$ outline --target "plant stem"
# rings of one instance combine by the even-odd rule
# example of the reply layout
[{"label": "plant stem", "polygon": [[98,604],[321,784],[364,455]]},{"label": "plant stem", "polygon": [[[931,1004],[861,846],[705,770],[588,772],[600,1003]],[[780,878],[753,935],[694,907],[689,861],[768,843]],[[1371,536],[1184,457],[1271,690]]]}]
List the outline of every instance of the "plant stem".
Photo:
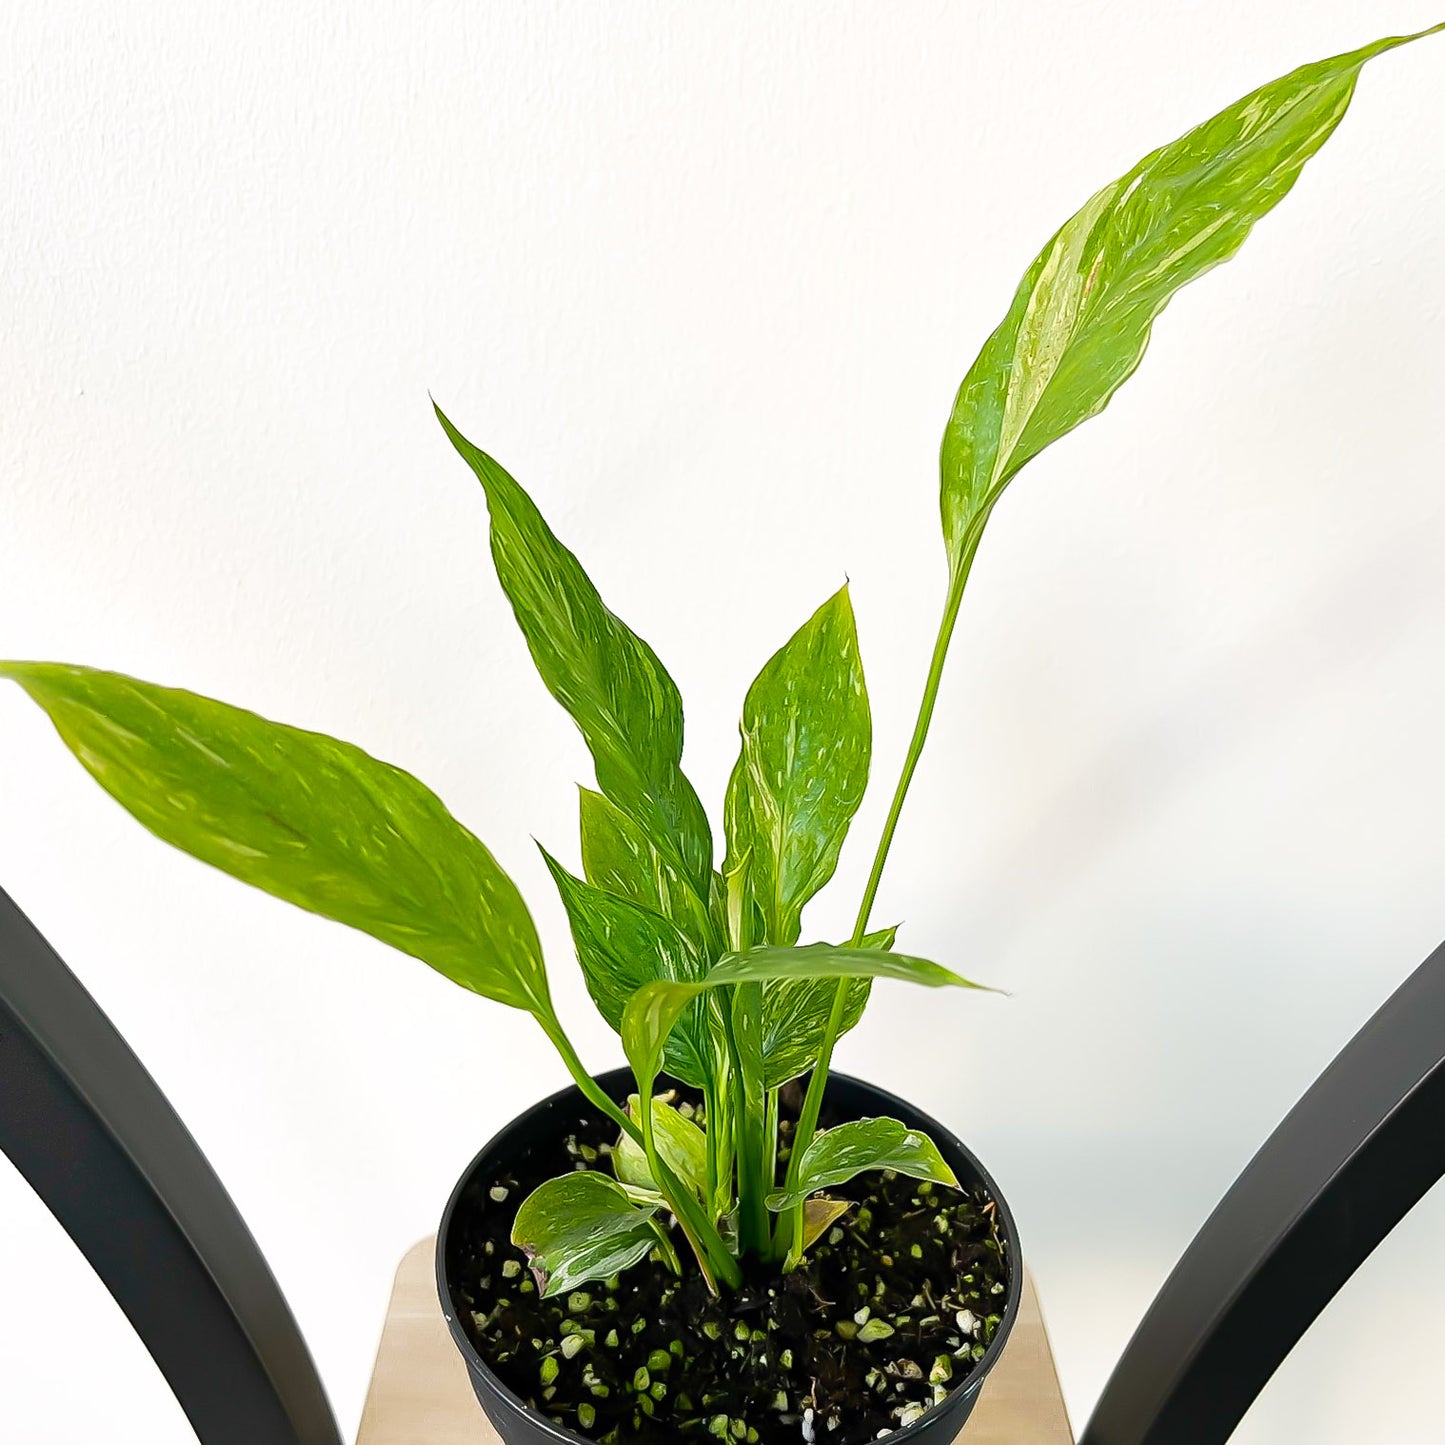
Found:
[{"label": "plant stem", "polygon": [[[857,914],[850,946],[858,947],[863,938],[905,800],[925,744],[935,708],[946,659],[956,625],[965,588],[980,537],[991,508],[980,511],[966,539],[960,563],[951,570],[950,583],[913,732]],[[833,1052],[844,1018],[849,980],[840,980],[836,987],[831,1010],[795,1134],[788,1176],[789,1188],[796,1184],[802,1156],[815,1133]],[[791,1210],[793,1246],[789,1257],[800,1257],[805,1206],[800,1202]]]},{"label": "plant stem", "polygon": [[717,1169],[717,1187],[711,1203],[712,1219],[716,1222],[731,1214],[735,1206],[734,1175],[736,1156],[736,1142],[732,1112],[731,1065],[723,1069],[721,1078],[716,1081],[716,1123],[709,1119],[709,1133],[716,1131]]},{"label": "plant stem", "polygon": [[717,1111],[716,1093],[712,1081],[708,1078],[703,1085],[706,1151],[707,1165],[707,1206],[710,1211],[715,1208],[718,1180],[718,1130],[721,1124]]},{"label": "plant stem", "polygon": [[649,1159],[649,1166],[679,1224],[698,1258],[713,1294],[718,1293],[714,1276],[735,1289],[743,1282],[740,1267],[714,1225],[689,1191],[688,1187],[655,1152]]},{"label": "plant stem", "polygon": [[856,918],[852,941],[853,946],[858,946],[866,932],[872,908],[904,803],[924,747],[936,704],[945,662],[956,624],[972,557],[971,553],[949,591],[934,648],[918,714],[903,766]]},{"label": "plant stem", "polygon": [[[776,1189],[778,1156],[780,1111],[779,1106],[779,1089],[773,1088],[766,1091],[764,1148],[763,1157],[763,1180],[766,1191]],[[765,1216],[764,1232],[767,1236],[769,1257],[773,1259],[780,1257],[780,1245],[785,1253],[785,1247],[778,1233],[770,1228]]]},{"label": "plant stem", "polygon": [[765,1135],[765,1174],[770,1190],[775,1186],[779,1137],[779,1088],[771,1088],[766,1092]]},{"label": "plant stem", "polygon": [[739,1220],[739,1249],[742,1254],[751,1251],[766,1256],[770,1248],[770,1227],[761,1170],[761,1153],[763,1146],[763,1103],[757,1093],[758,1081],[750,1077],[743,1065],[742,1053],[738,1043],[734,1007],[735,997],[744,997],[759,986],[744,984],[723,989],[722,1014],[733,1077],[735,1150],[737,1161]]},{"label": "plant stem", "polygon": [[644,1145],[643,1135],[636,1122],[602,1090],[589,1073],[555,1015],[545,1017],[538,1015],[539,1022],[558,1051],[581,1092],[640,1146]]},{"label": "plant stem", "polygon": [[[664,1177],[664,1167],[657,1149],[652,1113],[651,1080],[639,1096],[639,1109],[644,1151],[653,1180],[660,1183]],[[693,1250],[710,1291],[715,1296],[719,1293],[715,1276],[710,1266],[709,1251],[702,1239],[695,1233],[683,1211],[677,1208],[677,1202],[669,1199],[680,1227]],[[674,1271],[680,1275],[681,1271],[674,1252]]]},{"label": "plant stem", "polygon": [[[681,1260],[666,1230],[654,1216],[651,1222],[658,1241],[658,1246],[664,1260],[674,1275],[680,1278],[682,1274]],[[711,1280],[706,1263],[700,1259],[700,1265],[714,1293],[716,1292],[715,1282]]]},{"label": "plant stem", "polygon": [[[716,1294],[715,1274],[734,1288],[741,1283],[741,1272],[716,1229],[694,1202],[686,1186],[648,1144],[644,1130],[602,1090],[588,1073],[556,1015],[538,1016],[539,1022],[560,1053],[581,1092],[645,1150],[655,1181],[697,1255],[712,1288]],[[646,1089],[640,1090],[640,1100],[646,1099],[645,1109],[650,1106],[652,1081],[648,1079]]]}]

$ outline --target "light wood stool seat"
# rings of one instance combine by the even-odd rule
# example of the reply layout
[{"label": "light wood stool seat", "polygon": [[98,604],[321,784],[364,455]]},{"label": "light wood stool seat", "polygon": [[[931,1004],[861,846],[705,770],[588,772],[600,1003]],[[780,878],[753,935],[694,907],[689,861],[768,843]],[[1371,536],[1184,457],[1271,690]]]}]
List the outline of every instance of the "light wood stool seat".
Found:
[{"label": "light wood stool seat", "polygon": [[[433,1271],[434,1239],[417,1243],[404,1257],[398,1269],[360,1429],[357,1445],[496,1445],[498,1438],[477,1403],[463,1362],[447,1330],[437,1300]],[[978,1405],[958,1439],[960,1445],[1074,1445],[1032,1279],[1026,1276],[1020,1316],[1002,1355],[985,1382]]]}]

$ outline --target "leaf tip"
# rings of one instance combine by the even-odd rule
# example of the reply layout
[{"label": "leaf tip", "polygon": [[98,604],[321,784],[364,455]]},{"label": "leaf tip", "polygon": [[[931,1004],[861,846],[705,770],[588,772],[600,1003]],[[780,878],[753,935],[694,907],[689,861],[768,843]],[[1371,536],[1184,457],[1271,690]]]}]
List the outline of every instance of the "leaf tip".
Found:
[{"label": "leaf tip", "polygon": [[553,1279],[552,1273],[546,1266],[539,1251],[517,1236],[514,1229],[511,1239],[514,1246],[522,1250],[526,1256],[529,1270],[535,1282],[539,1297],[547,1298],[553,1291],[551,1287]]},{"label": "leaf tip", "polygon": [[485,465],[492,464],[490,458],[466,438],[452,422],[434,398],[430,397],[435,415],[454,448],[478,474],[485,484],[486,478],[483,471]]},{"label": "leaf tip", "polygon": [[12,680],[35,701],[40,702],[40,693],[44,688],[45,674],[68,670],[61,665],[32,661],[10,660],[0,660],[0,678]]},{"label": "leaf tip", "polygon": [[539,852],[554,881],[562,889],[568,884],[581,883],[571,872],[554,857],[540,840],[533,836],[532,840]]}]

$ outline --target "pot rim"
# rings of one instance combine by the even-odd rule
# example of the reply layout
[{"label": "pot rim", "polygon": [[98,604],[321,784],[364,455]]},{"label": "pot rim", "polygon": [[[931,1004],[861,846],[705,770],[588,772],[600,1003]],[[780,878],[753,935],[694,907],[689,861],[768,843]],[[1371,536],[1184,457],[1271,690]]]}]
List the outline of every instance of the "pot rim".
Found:
[{"label": "pot rim", "polygon": [[[856,1076],[830,1070],[829,1080],[870,1091],[884,1108],[913,1114],[942,1150],[953,1149],[964,1157],[996,1206],[1009,1246],[1009,1276],[999,1326],[961,1391],[953,1391],[911,1424],[895,1429],[884,1439],[906,1445],[939,1419],[962,1393],[977,1393],[1002,1352],[1019,1313],[1023,1282],[1022,1258],[1013,1214],[991,1175],[953,1131],[904,1098]],[[435,1275],[439,1301],[451,1336],[471,1372],[480,1372],[489,1388],[557,1445],[596,1445],[596,1441],[556,1425],[545,1413],[528,1404],[502,1381],[473,1345],[461,1323],[451,1296],[446,1267],[447,1243],[453,1219],[463,1193],[484,1158],[496,1150],[505,1137],[519,1131],[572,1094],[586,1102],[576,1084],[570,1084],[537,1101],[498,1130],[468,1163],[450,1194],[436,1235]],[[630,1087],[632,1072],[624,1066],[594,1075],[594,1081],[610,1095],[616,1086]]]}]

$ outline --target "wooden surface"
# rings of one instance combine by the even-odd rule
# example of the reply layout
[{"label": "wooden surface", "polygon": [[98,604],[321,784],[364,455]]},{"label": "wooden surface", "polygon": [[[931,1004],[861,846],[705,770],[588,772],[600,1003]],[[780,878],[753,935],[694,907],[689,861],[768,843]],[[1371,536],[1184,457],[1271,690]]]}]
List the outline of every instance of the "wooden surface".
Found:
[{"label": "wooden surface", "polygon": [[[447,1331],[436,1296],[433,1272],[434,1241],[425,1240],[408,1251],[398,1271],[358,1437],[358,1445],[495,1445],[498,1439],[475,1400],[463,1362]],[[988,1376],[974,1414],[958,1438],[957,1445],[1074,1445],[1032,1279],[1026,1275],[1021,1314],[1000,1360]]]}]

